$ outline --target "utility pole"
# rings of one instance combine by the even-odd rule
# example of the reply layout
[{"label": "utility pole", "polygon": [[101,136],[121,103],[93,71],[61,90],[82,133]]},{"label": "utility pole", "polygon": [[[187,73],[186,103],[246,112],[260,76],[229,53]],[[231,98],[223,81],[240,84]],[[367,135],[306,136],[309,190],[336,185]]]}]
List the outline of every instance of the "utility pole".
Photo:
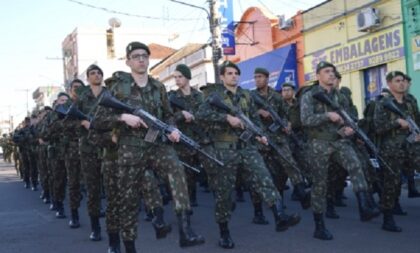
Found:
[{"label": "utility pole", "polygon": [[220,25],[217,9],[217,0],[208,0],[209,4],[209,10],[199,6],[180,1],[176,0],[170,0],[170,1],[181,4],[191,7],[203,10],[207,13],[207,17],[209,21],[209,25],[211,36],[212,58],[212,63],[213,63],[215,83],[220,83],[219,70],[219,61],[221,58],[220,35]]},{"label": "utility pole", "polygon": [[219,61],[221,58],[220,37],[220,29],[218,13],[216,8],[217,8],[216,0],[209,0],[209,7],[210,11],[209,20],[211,36],[212,55],[212,59],[215,75],[215,83],[220,83],[219,68]]}]

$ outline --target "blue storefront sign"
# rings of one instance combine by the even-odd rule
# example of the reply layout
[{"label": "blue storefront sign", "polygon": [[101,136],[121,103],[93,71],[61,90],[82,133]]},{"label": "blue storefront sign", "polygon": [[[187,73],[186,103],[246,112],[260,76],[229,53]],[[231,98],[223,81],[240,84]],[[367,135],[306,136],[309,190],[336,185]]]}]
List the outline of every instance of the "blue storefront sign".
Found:
[{"label": "blue storefront sign", "polygon": [[224,56],[225,55],[235,55],[235,37],[234,28],[235,30],[233,19],[233,0],[219,0],[219,14],[221,18],[220,20],[221,34],[221,39],[223,51]]},{"label": "blue storefront sign", "polygon": [[255,89],[254,72],[255,68],[259,67],[266,68],[270,72],[269,81],[269,85],[276,90],[280,90],[283,83],[288,82],[293,83],[297,88],[297,73],[296,50],[296,44],[292,44],[281,48],[279,48],[264,54],[239,63],[237,64],[241,70],[240,85],[242,88],[251,89]]}]

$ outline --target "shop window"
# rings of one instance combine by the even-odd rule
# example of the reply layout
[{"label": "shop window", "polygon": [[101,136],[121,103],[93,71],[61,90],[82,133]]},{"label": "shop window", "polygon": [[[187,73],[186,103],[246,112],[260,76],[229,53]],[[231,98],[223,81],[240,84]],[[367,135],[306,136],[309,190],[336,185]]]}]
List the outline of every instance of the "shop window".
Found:
[{"label": "shop window", "polygon": [[387,87],[386,80],[387,66],[385,65],[382,65],[364,70],[364,79],[365,101],[366,105],[370,100],[374,100],[381,93],[382,89]]}]

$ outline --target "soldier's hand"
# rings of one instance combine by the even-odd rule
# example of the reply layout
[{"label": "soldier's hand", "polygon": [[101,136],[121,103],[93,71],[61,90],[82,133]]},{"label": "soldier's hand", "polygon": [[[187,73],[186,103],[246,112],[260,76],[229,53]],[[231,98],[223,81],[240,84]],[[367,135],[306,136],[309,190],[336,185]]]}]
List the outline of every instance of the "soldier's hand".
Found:
[{"label": "soldier's hand", "polygon": [[89,130],[90,126],[90,122],[86,120],[82,120],[81,123],[81,124],[85,129]]},{"label": "soldier's hand", "polygon": [[257,112],[260,116],[266,119],[271,118],[271,114],[267,111],[262,109],[259,109]]},{"label": "soldier's hand", "polygon": [[117,144],[118,140],[118,138],[116,134],[112,134],[111,139],[113,143]]},{"label": "soldier's hand", "polygon": [[125,122],[127,125],[133,128],[139,128],[141,127],[148,128],[147,124],[139,117],[131,114],[125,114],[125,113],[121,115],[120,120],[121,121]]},{"label": "soldier's hand", "polygon": [[244,125],[241,120],[237,117],[235,117],[231,115],[228,114],[227,116],[227,120],[230,125],[234,128],[239,128],[244,129]]},{"label": "soldier's hand", "polygon": [[268,141],[266,137],[264,136],[258,137],[260,136],[256,136],[257,141],[261,143],[262,144],[267,146],[268,145]]},{"label": "soldier's hand", "polygon": [[167,134],[168,139],[172,142],[179,142],[180,140],[180,133],[178,129],[173,130],[168,136]]},{"label": "soldier's hand", "polygon": [[407,129],[409,128],[409,124],[406,120],[402,119],[397,119],[397,122],[401,125],[399,126],[403,129]]},{"label": "soldier's hand", "polygon": [[327,114],[329,118],[332,122],[340,124],[340,125],[344,123],[344,122],[342,118],[338,113],[334,112],[328,112]]},{"label": "soldier's hand", "polygon": [[189,123],[193,121],[194,121],[195,117],[194,119],[194,115],[188,112],[183,110],[182,113],[185,119],[185,122]]},{"label": "soldier's hand", "polygon": [[344,133],[346,136],[350,136],[354,134],[354,130],[352,128],[348,127],[344,127]]},{"label": "soldier's hand", "polygon": [[38,139],[39,143],[40,144],[44,144],[44,142],[42,138],[40,138]]}]

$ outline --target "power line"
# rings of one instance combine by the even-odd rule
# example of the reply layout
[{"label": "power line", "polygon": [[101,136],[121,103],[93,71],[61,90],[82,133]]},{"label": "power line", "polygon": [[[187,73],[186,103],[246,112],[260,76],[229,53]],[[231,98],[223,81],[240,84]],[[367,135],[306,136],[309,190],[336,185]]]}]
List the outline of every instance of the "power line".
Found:
[{"label": "power line", "polygon": [[190,18],[165,18],[153,16],[143,15],[134,14],[115,10],[110,9],[105,7],[97,6],[91,4],[85,3],[75,0],[66,0],[68,1],[82,6],[91,8],[103,11],[110,13],[122,15],[132,17],[148,19],[157,20],[170,20],[185,21],[189,21],[200,20],[201,18],[196,19]]}]

